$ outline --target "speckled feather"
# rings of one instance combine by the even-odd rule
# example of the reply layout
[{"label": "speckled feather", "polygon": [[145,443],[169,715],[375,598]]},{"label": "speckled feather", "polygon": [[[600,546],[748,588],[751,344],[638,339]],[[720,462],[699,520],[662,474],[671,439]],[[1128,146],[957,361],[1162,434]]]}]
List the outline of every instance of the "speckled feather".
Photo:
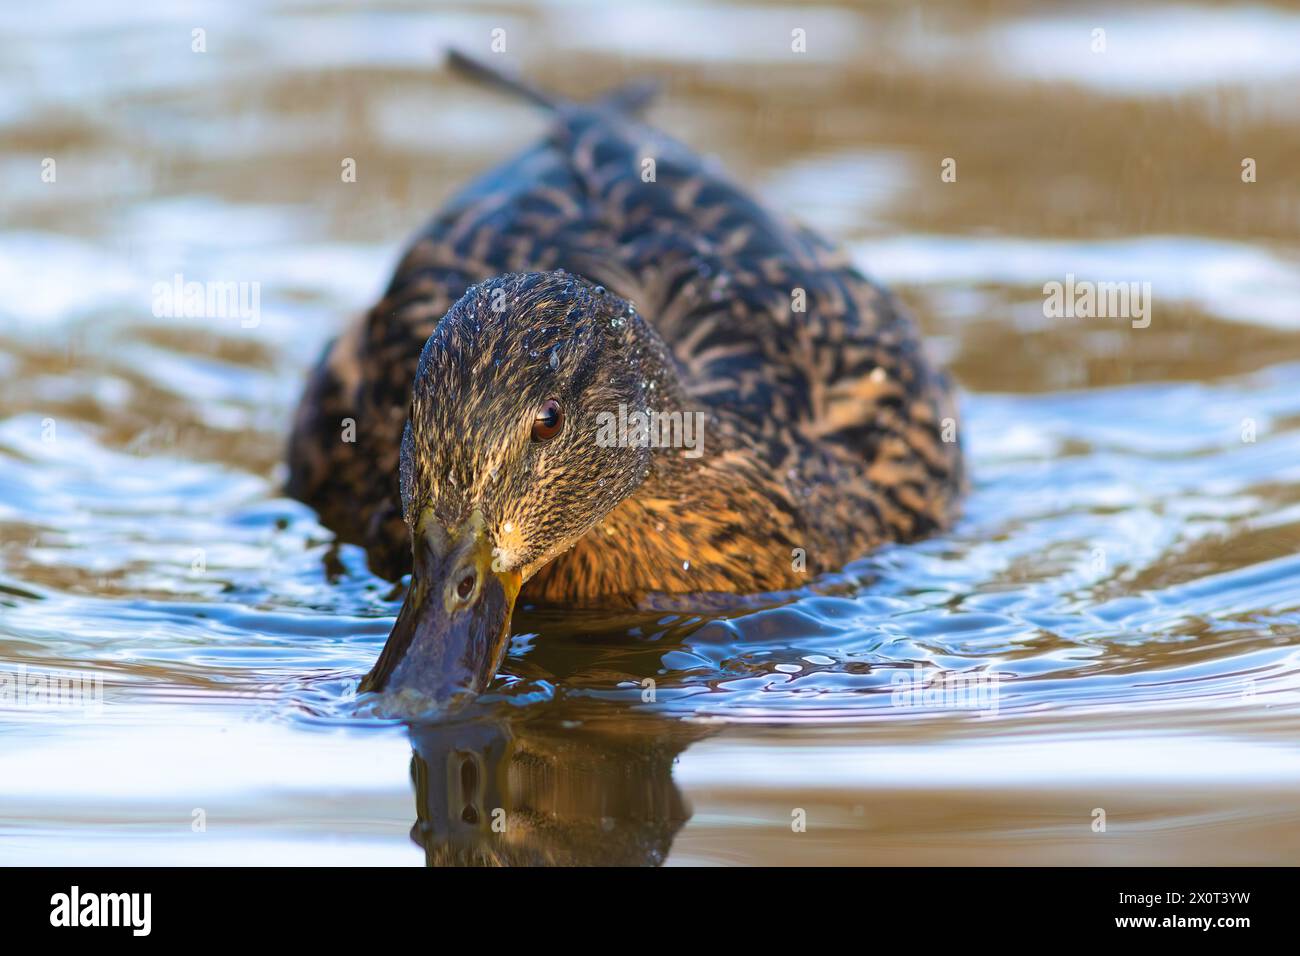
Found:
[{"label": "speckled feather", "polygon": [[[890,541],[909,541],[949,525],[963,487],[952,385],[923,355],[916,327],[890,294],[867,279],[828,243],[770,213],[703,160],[628,114],[645,97],[620,95],[583,107],[524,90],[553,111],[551,130],[541,143],[480,179],[451,201],[408,248],[383,299],[331,345],[313,376],[296,416],[290,450],[290,493],[313,506],[341,539],[366,546],[372,570],[392,580],[411,570],[410,540],[403,514],[418,503],[454,520],[484,494],[493,504],[492,527],[515,529],[504,550],[527,572],[522,601],[633,605],[651,592],[755,592],[792,588]],[[595,412],[630,396],[650,407],[707,413],[703,455],[692,460],[679,449],[602,450],[591,439]],[[536,449],[526,439],[530,405],[563,387],[582,401],[558,448]],[[402,439],[409,412],[406,480],[399,481]],[[646,157],[655,159],[655,181],[641,180]],[[608,372],[613,384],[596,394],[591,387]],[[342,440],[347,419],[355,422],[355,442]],[[795,290],[804,290],[806,311],[794,310]]]}]

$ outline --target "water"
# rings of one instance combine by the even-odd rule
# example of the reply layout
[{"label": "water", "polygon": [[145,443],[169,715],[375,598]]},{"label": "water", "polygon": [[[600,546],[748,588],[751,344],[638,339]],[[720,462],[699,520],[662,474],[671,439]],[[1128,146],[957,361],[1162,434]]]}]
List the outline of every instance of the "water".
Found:
[{"label": "water", "polygon": [[[240,6],[143,2],[111,15],[74,4],[0,11],[0,673],[102,678],[100,707],[0,696],[0,860],[11,863],[391,863],[524,861],[650,863],[1294,863],[1300,856],[1300,677],[1300,194],[1294,181],[1297,10],[1167,6],[1149,14],[957,5],[923,13],[829,4],[800,15],[765,6],[685,5],[656,16],[599,5],[504,6],[491,13],[382,2],[361,11],[290,0]],[[395,617],[397,595],[280,489],[287,422],[308,367],[327,338],[380,292],[404,239],[462,180],[537,136],[541,122],[525,108],[460,84],[430,65],[439,42],[479,49],[494,26],[508,29],[510,58],[553,87],[575,93],[645,74],[669,80],[654,120],[718,159],[770,203],[832,235],[904,297],[961,383],[974,488],[959,526],[918,546],[884,548],[781,604],[725,614],[689,603],[645,615],[520,611],[508,662],[490,693],[456,724],[409,728],[354,695]],[[1152,321],[1044,318],[1042,284],[1066,277],[1152,282]],[[153,286],[184,279],[260,282],[260,321],[155,317]],[[808,30],[807,58],[787,53],[792,28]],[[1093,27],[1107,28],[1107,53],[1090,52]],[[939,182],[943,158],[957,159],[957,183]],[[357,160],[357,183],[340,182],[342,158]],[[1240,181],[1245,156],[1257,160],[1258,182]],[[207,53],[191,53],[193,28],[206,29]]]}]

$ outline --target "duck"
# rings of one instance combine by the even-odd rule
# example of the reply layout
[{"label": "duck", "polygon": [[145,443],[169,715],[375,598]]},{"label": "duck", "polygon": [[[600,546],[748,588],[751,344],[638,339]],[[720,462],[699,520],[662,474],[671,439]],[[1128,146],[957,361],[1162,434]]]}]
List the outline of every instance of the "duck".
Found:
[{"label": "duck", "polygon": [[672,778],[679,755],[689,746],[718,732],[719,728],[662,715],[577,722],[560,715],[560,709],[539,702],[527,721],[479,714],[475,720],[417,721],[410,723],[411,777],[415,794],[416,819],[410,831],[412,841],[423,850],[427,866],[660,866],[666,861],[676,835],[692,816],[691,803]]},{"label": "duck", "polygon": [[338,542],[360,545],[374,574],[407,587],[395,624],[361,691],[411,696],[446,708],[481,694],[505,660],[515,604],[620,609],[648,606],[664,595],[753,595],[795,591],[890,542],[910,542],[951,527],[966,485],[955,385],[927,355],[917,325],[895,296],[861,272],[842,249],[756,201],[717,166],[643,121],[657,87],[637,82],[583,103],[554,95],[526,79],[460,52],[449,52],[451,70],[539,107],[548,122],[542,139],[457,192],[407,246],[381,299],[328,344],[304,388],[289,437],[287,492],[313,508]]}]

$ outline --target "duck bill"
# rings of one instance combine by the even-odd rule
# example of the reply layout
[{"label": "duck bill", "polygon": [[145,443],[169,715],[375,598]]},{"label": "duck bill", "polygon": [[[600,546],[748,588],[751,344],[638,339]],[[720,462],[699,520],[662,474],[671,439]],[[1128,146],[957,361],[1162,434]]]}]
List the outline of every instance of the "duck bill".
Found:
[{"label": "duck bill", "polygon": [[463,526],[449,533],[429,513],[422,517],[414,536],[412,579],[403,606],[377,663],[361,684],[359,690],[414,694],[438,706],[460,703],[480,693],[492,679],[506,654],[512,613],[521,582],[519,571],[494,571],[490,543],[481,516],[476,512]]}]

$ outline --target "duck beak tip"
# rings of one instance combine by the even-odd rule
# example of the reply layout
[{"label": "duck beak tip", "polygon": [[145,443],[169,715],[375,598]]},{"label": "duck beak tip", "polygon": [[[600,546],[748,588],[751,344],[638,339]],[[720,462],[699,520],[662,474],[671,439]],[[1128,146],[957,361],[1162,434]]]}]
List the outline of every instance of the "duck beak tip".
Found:
[{"label": "duck beak tip", "polygon": [[416,536],[411,583],[396,622],[376,664],[359,685],[359,692],[412,693],[441,705],[472,699],[490,683],[505,656],[515,600],[521,585],[521,575],[517,570],[499,571],[493,566],[490,542],[479,519],[450,534],[434,522],[422,521]]}]

